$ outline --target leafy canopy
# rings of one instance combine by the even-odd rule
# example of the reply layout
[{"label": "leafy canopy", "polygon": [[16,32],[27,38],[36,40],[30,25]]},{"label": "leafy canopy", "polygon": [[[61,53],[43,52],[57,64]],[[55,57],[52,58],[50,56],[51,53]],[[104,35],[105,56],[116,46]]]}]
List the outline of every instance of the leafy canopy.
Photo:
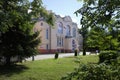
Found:
[{"label": "leafy canopy", "polygon": [[[82,25],[82,29],[85,35],[86,33],[86,35],[89,33],[87,32],[88,33],[84,32],[89,28],[91,29],[89,36],[87,36],[85,37],[89,38],[88,43],[89,46],[89,43],[93,45],[98,46],[102,48],[103,45],[100,44],[103,44],[102,41],[106,43],[107,40],[108,44],[103,47],[105,49],[109,47],[107,46],[112,47],[116,48],[119,44],[118,43],[119,40],[118,39],[119,35],[118,34],[120,26],[120,0],[77,0],[79,1],[83,1],[83,6],[75,12],[77,16],[78,14],[82,15],[82,17],[80,21],[81,25]],[[100,25],[104,30],[101,31],[105,32],[103,34],[100,32],[95,30],[95,26],[96,27],[98,28]],[[103,36],[99,36],[102,34]],[[91,38],[94,37],[94,39]],[[112,49],[114,48],[109,48]],[[85,28],[86,30],[84,30]],[[84,36],[83,37],[84,39]]]},{"label": "leafy canopy", "polygon": [[0,56],[4,56],[6,58],[6,62],[10,63],[10,58],[13,56],[27,57],[34,55],[37,53],[37,47],[40,41],[39,37],[38,39],[39,32],[33,32],[33,27],[35,22],[40,19],[42,18],[47,22],[52,25],[53,25],[53,20],[52,13],[48,13],[48,11],[46,11],[42,4],[42,1],[40,0],[32,0],[31,2],[28,0],[0,0]]}]

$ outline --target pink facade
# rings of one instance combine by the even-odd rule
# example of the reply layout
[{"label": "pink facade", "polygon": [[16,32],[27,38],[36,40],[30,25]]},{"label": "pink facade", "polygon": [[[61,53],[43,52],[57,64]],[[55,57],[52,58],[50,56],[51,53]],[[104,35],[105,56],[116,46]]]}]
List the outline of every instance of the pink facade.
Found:
[{"label": "pink facade", "polygon": [[41,53],[45,54],[46,53],[53,53],[57,52],[64,53],[69,52],[67,53],[72,52],[74,52],[74,50],[78,49],[79,45],[78,42],[79,44],[78,29],[77,24],[73,22],[72,21],[70,17],[69,16],[61,17],[58,15],[54,15],[55,19],[55,21],[54,26],[51,26],[45,22],[41,20],[36,23],[34,29],[34,31],[40,31],[40,35],[39,36],[41,40],[41,42],[39,46],[38,47],[38,48],[40,52]]}]

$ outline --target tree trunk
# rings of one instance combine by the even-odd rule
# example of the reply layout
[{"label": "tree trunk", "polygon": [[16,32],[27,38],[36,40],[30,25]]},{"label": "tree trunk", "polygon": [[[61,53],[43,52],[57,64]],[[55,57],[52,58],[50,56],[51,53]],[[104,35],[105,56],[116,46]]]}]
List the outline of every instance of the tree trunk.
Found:
[{"label": "tree trunk", "polygon": [[5,61],[6,65],[10,66],[8,65],[11,65],[11,60],[10,62],[11,57],[9,56],[4,57],[6,58],[6,63]]},{"label": "tree trunk", "polygon": [[86,54],[86,49],[83,49],[83,56],[87,55]]},{"label": "tree trunk", "polygon": [[87,55],[86,54],[86,42],[85,33],[83,36],[83,56]]},{"label": "tree trunk", "polygon": [[34,61],[34,56],[32,56],[32,61]]}]

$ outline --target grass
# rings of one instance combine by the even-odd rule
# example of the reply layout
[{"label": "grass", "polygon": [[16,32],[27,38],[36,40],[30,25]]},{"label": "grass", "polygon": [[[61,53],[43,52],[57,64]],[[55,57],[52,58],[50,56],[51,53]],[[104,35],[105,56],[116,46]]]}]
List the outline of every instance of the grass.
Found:
[{"label": "grass", "polygon": [[[66,75],[66,73],[73,71],[75,67],[79,66],[77,65],[79,64],[75,63],[76,58],[74,57],[69,57],[67,58],[61,58],[56,60],[54,59],[41,60],[35,61],[31,61],[20,64],[16,65],[18,66],[8,67],[0,67],[0,80],[60,80],[62,76]],[[87,56],[82,56],[78,57],[82,60],[80,61],[86,63],[88,62],[92,62],[97,63],[98,61],[98,56],[96,55],[91,55]]]}]

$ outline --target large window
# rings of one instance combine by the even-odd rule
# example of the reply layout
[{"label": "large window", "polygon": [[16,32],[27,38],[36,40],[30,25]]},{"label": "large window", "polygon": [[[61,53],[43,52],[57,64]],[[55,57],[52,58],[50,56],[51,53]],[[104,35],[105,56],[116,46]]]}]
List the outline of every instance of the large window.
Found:
[{"label": "large window", "polygon": [[70,36],[71,34],[70,26],[68,25],[67,24],[66,31],[66,36]]},{"label": "large window", "polygon": [[63,47],[63,42],[64,42],[62,37],[57,37],[57,46],[61,47],[62,45]]},{"label": "large window", "polygon": [[46,29],[46,39],[48,39],[48,29]]},{"label": "large window", "polygon": [[63,34],[63,24],[60,22],[58,25],[58,33]]},{"label": "large window", "polygon": [[76,37],[76,28],[73,28],[73,37]]}]

